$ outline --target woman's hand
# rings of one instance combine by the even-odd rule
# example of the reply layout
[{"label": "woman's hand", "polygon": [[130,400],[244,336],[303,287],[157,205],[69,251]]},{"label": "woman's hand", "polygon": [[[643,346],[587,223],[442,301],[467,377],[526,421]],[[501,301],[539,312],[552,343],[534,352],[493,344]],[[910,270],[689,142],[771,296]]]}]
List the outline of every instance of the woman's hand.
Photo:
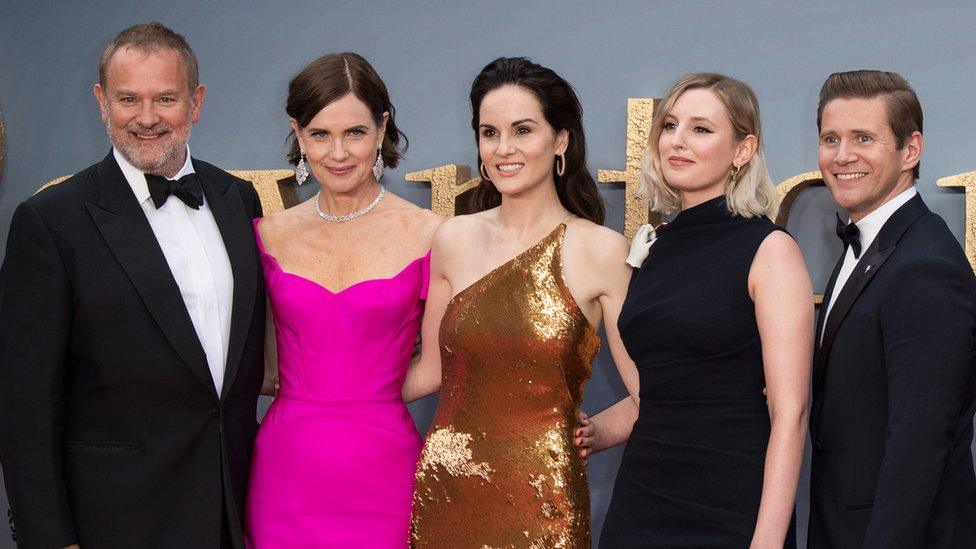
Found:
[{"label": "woman's hand", "polygon": [[592,453],[591,449],[596,430],[595,425],[590,419],[586,413],[580,409],[577,413],[578,428],[574,431],[574,443],[579,449],[580,456],[585,459]]}]

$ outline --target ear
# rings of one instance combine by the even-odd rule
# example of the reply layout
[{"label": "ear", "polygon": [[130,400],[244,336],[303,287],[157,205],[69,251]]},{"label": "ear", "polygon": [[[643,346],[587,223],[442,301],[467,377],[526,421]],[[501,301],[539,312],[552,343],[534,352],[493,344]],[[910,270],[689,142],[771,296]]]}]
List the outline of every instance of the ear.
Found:
[{"label": "ear", "polygon": [[911,171],[917,166],[924,150],[924,142],[922,134],[916,130],[906,139],[903,148],[904,152],[904,156],[901,168],[902,172]]},{"label": "ear", "polygon": [[758,147],[758,140],[756,136],[751,134],[743,138],[737,146],[733,160],[733,164],[741,168],[750,162],[755,154]]},{"label": "ear", "polygon": [[305,148],[302,136],[301,128],[298,123],[294,118],[289,117],[289,123],[294,133],[299,144],[301,150],[304,152]]},{"label": "ear", "polygon": [[382,143],[384,142],[386,129],[387,129],[387,124],[390,118],[390,113],[387,111],[383,113],[381,122],[378,126],[377,136],[378,138],[378,149],[382,148]]},{"label": "ear", "polygon": [[97,82],[93,87],[93,92],[98,103],[101,118],[104,124],[109,124],[109,112],[107,106],[105,94],[104,90],[101,87]]},{"label": "ear", "polygon": [[556,135],[555,146],[555,152],[558,156],[558,154],[565,154],[568,148],[569,132],[564,129],[559,131]]},{"label": "ear", "polygon": [[192,122],[195,123],[199,120],[202,106],[206,93],[206,86],[199,84],[192,94]]}]

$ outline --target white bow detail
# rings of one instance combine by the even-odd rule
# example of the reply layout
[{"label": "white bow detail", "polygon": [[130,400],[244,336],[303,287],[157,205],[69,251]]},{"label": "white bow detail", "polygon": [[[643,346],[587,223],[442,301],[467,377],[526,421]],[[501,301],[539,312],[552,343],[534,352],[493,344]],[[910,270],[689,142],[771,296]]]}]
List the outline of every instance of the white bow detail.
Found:
[{"label": "white bow detail", "polygon": [[640,228],[631,242],[630,252],[627,258],[626,263],[634,268],[640,268],[649,253],[650,248],[657,239],[656,228],[649,224],[643,224]]}]

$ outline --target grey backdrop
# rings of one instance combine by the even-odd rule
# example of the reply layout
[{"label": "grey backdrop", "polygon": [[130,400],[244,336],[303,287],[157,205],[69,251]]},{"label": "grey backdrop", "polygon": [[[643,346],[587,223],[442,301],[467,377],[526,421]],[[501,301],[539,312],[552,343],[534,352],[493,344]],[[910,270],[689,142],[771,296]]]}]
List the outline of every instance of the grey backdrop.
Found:
[{"label": "grey backdrop", "polygon": [[[943,216],[959,239],[963,236],[965,198],[961,192],[935,187],[936,178],[976,170],[972,143],[976,133],[976,35],[976,7],[970,2],[828,1],[799,3],[774,1],[732,2],[562,2],[304,1],[249,3],[172,0],[168,2],[2,2],[0,6],[0,106],[6,125],[6,162],[0,182],[0,243],[5,241],[12,209],[45,181],[78,171],[104,157],[109,147],[91,91],[100,50],[122,27],[155,19],[184,34],[200,58],[201,79],[209,88],[201,119],[190,142],[194,155],[228,169],[283,168],[287,125],[283,108],[287,80],[307,62],[328,51],[353,50],[368,58],[386,81],[398,110],[398,124],[409,135],[411,147],[404,163],[385,177],[391,189],[419,205],[430,206],[427,187],[403,181],[403,173],[450,163],[477,165],[466,97],[471,80],[488,61],[500,55],[528,55],[572,81],[584,105],[591,169],[623,169],[627,97],[659,97],[682,72],[713,69],[739,77],[754,86],[762,107],[769,167],[775,181],[817,168],[815,116],[818,87],[830,71],[880,67],[902,73],[917,89],[926,113],[926,148],[919,187],[930,208]],[[826,191],[808,190],[795,207],[789,227],[802,246],[816,289],[821,290],[841,247],[830,235],[834,206]],[[620,454],[619,448],[590,458],[594,539],[598,536]],[[616,399],[623,391],[605,351],[586,390],[585,409],[595,412]],[[623,192],[619,187],[603,186],[610,228],[623,229]],[[411,407],[422,429],[429,423],[435,403],[432,399]],[[804,476],[797,506],[801,531],[805,531],[807,484]],[[0,548],[13,547],[8,534],[0,529]]]}]

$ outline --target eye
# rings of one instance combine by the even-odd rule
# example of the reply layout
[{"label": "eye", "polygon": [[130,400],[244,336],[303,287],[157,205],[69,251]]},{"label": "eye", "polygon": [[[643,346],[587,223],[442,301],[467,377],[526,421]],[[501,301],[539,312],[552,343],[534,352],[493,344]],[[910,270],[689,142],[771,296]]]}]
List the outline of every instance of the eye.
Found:
[{"label": "eye", "polygon": [[854,138],[854,142],[860,144],[864,144],[869,142],[873,139],[869,136],[864,134],[859,134]]},{"label": "eye", "polygon": [[157,99],[158,102],[167,104],[176,102],[175,98],[171,97],[162,97]]},{"label": "eye", "polygon": [[516,130],[515,134],[526,134],[531,133],[531,129],[525,126],[519,126]]},{"label": "eye", "polygon": [[494,137],[498,134],[497,133],[494,129],[488,128],[482,128],[481,132],[481,136],[485,138],[489,138]]},{"label": "eye", "polygon": [[349,135],[359,137],[367,135],[367,133],[365,130],[357,128],[358,129],[353,129],[348,132]]},{"label": "eye", "polygon": [[662,127],[664,131],[674,131],[677,127],[677,125],[673,122],[665,122]]},{"label": "eye", "polygon": [[704,134],[709,134],[714,133],[709,128],[702,126],[696,126],[692,129],[695,133]]},{"label": "eye", "polygon": [[308,132],[311,137],[317,139],[325,138],[328,134],[328,133],[322,130],[313,130]]},{"label": "eye", "polygon": [[129,96],[125,96],[121,97],[118,101],[121,103],[126,104],[134,104],[136,101],[134,97]]},{"label": "eye", "polygon": [[820,140],[822,144],[827,145],[836,145],[839,141],[837,137],[832,135],[823,136]]}]

